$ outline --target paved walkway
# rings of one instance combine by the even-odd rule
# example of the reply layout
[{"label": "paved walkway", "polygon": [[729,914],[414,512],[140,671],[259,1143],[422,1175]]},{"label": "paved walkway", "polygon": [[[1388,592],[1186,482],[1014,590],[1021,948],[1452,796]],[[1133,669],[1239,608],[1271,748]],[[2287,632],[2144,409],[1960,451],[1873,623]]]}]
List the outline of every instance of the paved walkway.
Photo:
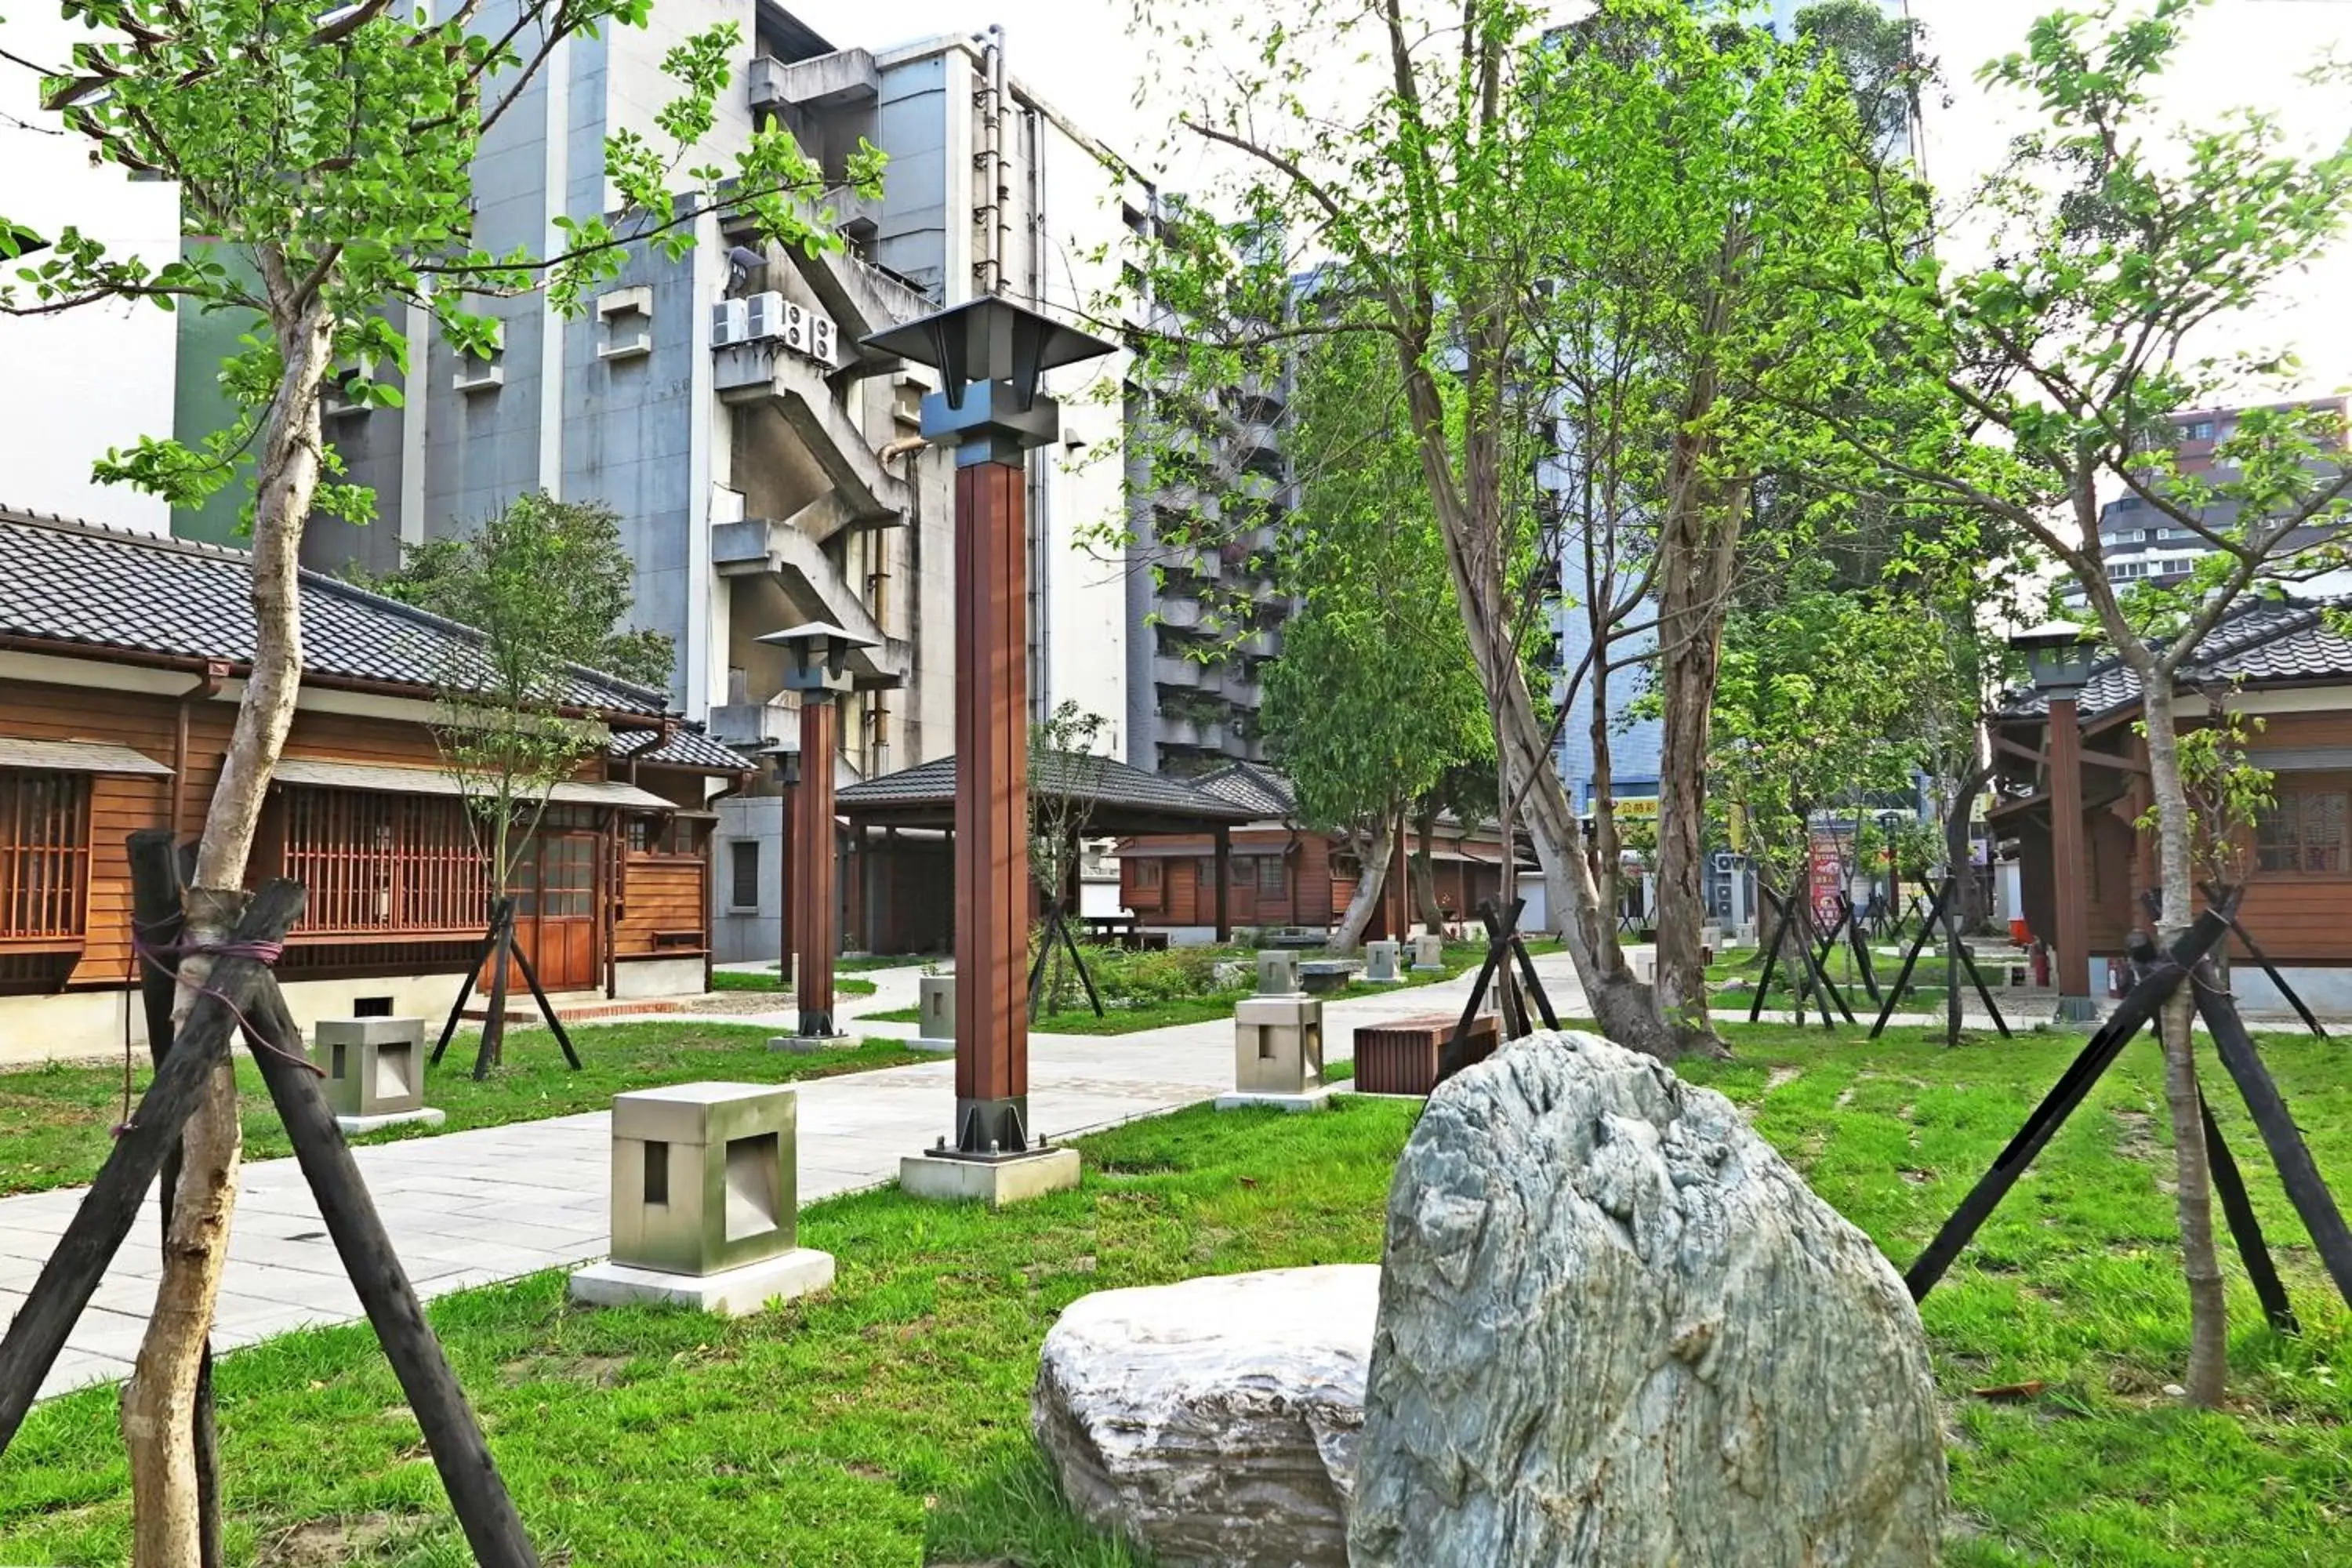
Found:
[{"label": "paved walkway", "polygon": [[[354,1152],[394,1242],[423,1297],[603,1258],[608,1246],[609,1113],[595,1112],[362,1148]],[[247,1165],[215,1327],[215,1347],[231,1350],[301,1325],[354,1321],[362,1315],[294,1160],[277,1159]],[[1171,1110],[1213,1097],[1232,1084],[1232,1024],[1213,1020],[1118,1037],[1033,1036],[1031,1107],[1034,1128],[1052,1138]],[[805,1203],[895,1180],[899,1159],[932,1143],[952,1120],[953,1063],[944,1059],[798,1085],[799,1194]],[[42,1390],[44,1394],[129,1373],[160,1271],[156,1205],[152,1196]],[[78,1188],[0,1199],[0,1321],[12,1317],[83,1195]],[[1327,1055],[1347,1060],[1357,1024],[1461,1007],[1471,982],[1469,977],[1335,1003],[1327,1011]],[[847,1016],[912,1005],[919,966],[870,973],[877,994],[843,1000]],[[1556,953],[1537,960],[1559,1012],[1569,1015],[1581,999],[1568,959]],[[855,1026],[861,1035],[910,1037],[913,1026]],[[726,1017],[729,1022],[786,1022],[781,1015]]]}]

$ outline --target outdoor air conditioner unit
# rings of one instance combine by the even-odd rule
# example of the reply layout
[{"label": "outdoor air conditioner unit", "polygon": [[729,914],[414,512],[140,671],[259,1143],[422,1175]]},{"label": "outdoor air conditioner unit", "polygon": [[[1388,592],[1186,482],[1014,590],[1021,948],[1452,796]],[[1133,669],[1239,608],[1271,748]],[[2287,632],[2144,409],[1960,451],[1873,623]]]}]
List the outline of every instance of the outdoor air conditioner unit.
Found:
[{"label": "outdoor air conditioner unit", "polygon": [[787,306],[781,292],[767,291],[751,295],[744,302],[747,308],[747,336],[753,340],[775,339],[784,335]]},{"label": "outdoor air conditioner unit", "polygon": [[743,342],[749,340],[747,301],[740,300],[724,300],[715,303],[712,308],[712,342],[714,347],[727,347]]}]

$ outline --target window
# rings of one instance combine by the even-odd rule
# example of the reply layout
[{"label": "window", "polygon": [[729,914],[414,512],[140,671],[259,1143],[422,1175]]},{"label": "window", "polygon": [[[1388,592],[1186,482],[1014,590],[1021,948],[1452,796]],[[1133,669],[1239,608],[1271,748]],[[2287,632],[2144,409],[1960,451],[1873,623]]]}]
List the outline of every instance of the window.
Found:
[{"label": "window", "polygon": [[2215,422],[2210,419],[2188,422],[2180,427],[2181,439],[2189,442],[2209,441],[2214,438],[2216,431]]},{"label": "window", "polygon": [[0,770],[0,942],[70,942],[83,935],[89,859],[89,780],[79,773]]},{"label": "window", "polygon": [[305,885],[309,900],[298,930],[307,933],[338,932],[474,931],[481,928],[488,900],[488,877],[463,799],[290,786],[286,789],[284,875]]},{"label": "window", "polygon": [[1257,861],[1256,889],[1259,896],[1278,898],[1286,892],[1286,862],[1281,857],[1262,857]]},{"label": "window", "polygon": [[2261,871],[2290,874],[2344,873],[2352,863],[2347,845],[2347,791],[2281,786],[2273,810],[2263,816],[2256,829],[2257,865]]},{"label": "window", "polygon": [[1158,890],[1162,884],[1161,863],[1156,858],[1138,858],[1133,863],[1134,871],[1133,885],[1139,890]]},{"label": "window", "polygon": [[1218,885],[1216,872],[1216,861],[1213,858],[1205,858],[1196,863],[1196,888],[1206,890],[1213,890]]},{"label": "window", "polygon": [[755,839],[737,839],[730,844],[730,907],[739,910],[756,910],[760,903],[761,876],[761,842]]},{"label": "window", "polygon": [[634,816],[627,822],[627,842],[629,850],[635,854],[665,856],[692,856],[697,854],[695,825],[691,819],[672,816]]}]

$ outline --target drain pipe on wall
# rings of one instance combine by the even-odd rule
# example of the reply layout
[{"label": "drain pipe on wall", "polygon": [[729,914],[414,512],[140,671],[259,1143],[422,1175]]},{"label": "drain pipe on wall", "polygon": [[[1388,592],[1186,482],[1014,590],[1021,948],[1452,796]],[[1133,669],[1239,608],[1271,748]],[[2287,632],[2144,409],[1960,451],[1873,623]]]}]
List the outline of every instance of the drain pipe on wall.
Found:
[{"label": "drain pipe on wall", "polygon": [[1004,32],[1002,24],[991,24],[983,32],[982,148],[982,159],[986,183],[983,200],[976,205],[975,215],[981,217],[984,271],[977,292],[1003,293],[1005,285],[1007,253],[1005,239],[1007,230],[1004,132],[1005,100]]},{"label": "drain pipe on wall", "polygon": [[[1028,469],[1032,604],[1031,625],[1034,662],[1031,685],[1034,714],[1039,722],[1049,721],[1054,710],[1051,649],[1054,642],[1051,617],[1054,558],[1051,500],[1051,469],[1058,447],[1034,449],[1029,456]],[[1034,107],[1022,115],[1026,163],[1027,303],[1038,310],[1045,309],[1045,283],[1044,125]]]}]

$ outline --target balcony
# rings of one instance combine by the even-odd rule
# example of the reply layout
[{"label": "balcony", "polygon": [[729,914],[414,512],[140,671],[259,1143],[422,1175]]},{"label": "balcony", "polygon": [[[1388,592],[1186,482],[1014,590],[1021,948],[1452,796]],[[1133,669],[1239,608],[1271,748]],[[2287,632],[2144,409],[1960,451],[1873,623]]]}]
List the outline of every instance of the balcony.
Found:
[{"label": "balcony", "polygon": [[1221,750],[1225,744],[1225,725],[1221,719],[1197,719],[1186,716],[1163,714],[1160,719],[1160,741],[1163,744],[1192,747],[1208,750]]},{"label": "balcony", "polygon": [[871,52],[853,47],[792,63],[766,55],[754,56],[748,76],[750,107],[756,112],[778,113],[788,108],[824,110],[874,102],[878,95],[878,68]]},{"label": "balcony", "polygon": [[1152,661],[1152,679],[1156,686],[1196,690],[1214,676],[1212,667],[1188,658],[1156,655]]}]

